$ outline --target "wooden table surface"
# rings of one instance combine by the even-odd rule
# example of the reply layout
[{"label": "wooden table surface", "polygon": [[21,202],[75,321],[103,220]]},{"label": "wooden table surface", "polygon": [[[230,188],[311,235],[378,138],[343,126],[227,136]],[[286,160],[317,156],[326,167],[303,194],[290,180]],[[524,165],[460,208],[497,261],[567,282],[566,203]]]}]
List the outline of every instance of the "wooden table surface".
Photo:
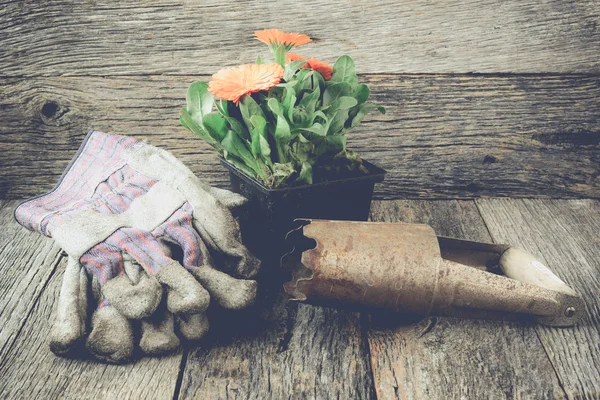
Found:
[{"label": "wooden table surface", "polygon": [[[364,399],[600,399],[600,125],[600,1],[567,2],[559,0],[466,0],[453,2],[403,1],[237,1],[137,0],[117,2],[107,0],[53,1],[0,0],[0,340],[0,397],[8,399],[41,398],[120,398]],[[348,145],[390,172],[384,184],[377,185],[372,220],[430,223],[439,234],[474,240],[507,243],[527,249],[584,297],[587,307],[584,319],[574,328],[556,329],[526,323],[430,318],[415,324],[382,328],[367,315],[305,305],[275,306],[263,322],[242,320],[237,332],[224,332],[216,326],[204,342],[163,358],[139,358],[135,363],[119,366],[55,357],[48,349],[48,332],[66,260],[54,243],[18,226],[11,217],[16,202],[52,188],[88,130],[94,129],[136,136],[170,150],[210,184],[226,187],[228,177],[207,145],[194,138],[178,124],[179,109],[184,105],[186,87],[195,80],[207,81],[221,67],[253,62],[257,55],[268,56],[267,48],[251,36],[254,30],[274,27],[309,34],[315,41],[297,52],[332,62],[342,53],[354,57],[361,81],[370,84],[373,101],[387,108],[386,115],[372,115],[348,136]]]},{"label": "wooden table surface", "polygon": [[484,200],[403,200],[374,202],[372,209],[372,220],[430,223],[439,234],[480,241],[492,241],[520,246],[535,255],[585,299],[587,310],[581,323],[572,328],[549,328],[528,323],[432,318],[411,325],[384,327],[372,323],[367,315],[301,304],[289,307],[286,314],[278,306],[265,321],[247,320],[234,332],[219,330],[217,326],[206,341],[165,358],[141,358],[132,364],[121,366],[108,365],[89,360],[73,360],[56,357],[49,351],[48,334],[66,260],[58,247],[49,240],[23,229],[11,219],[15,201],[0,201],[0,271],[0,395],[5,399],[38,398],[106,399],[139,398],[224,399],[228,398],[259,399],[337,398],[342,399],[596,399],[600,397],[600,236],[600,201],[594,200],[488,199]]}]

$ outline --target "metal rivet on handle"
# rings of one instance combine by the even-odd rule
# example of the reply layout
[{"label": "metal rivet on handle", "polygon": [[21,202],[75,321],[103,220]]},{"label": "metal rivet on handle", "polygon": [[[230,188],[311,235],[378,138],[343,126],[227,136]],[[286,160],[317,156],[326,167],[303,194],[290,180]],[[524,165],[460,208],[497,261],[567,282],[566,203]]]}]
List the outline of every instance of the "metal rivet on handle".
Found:
[{"label": "metal rivet on handle", "polygon": [[565,316],[570,318],[571,317],[575,314],[576,310],[574,307],[567,307],[564,313]]}]

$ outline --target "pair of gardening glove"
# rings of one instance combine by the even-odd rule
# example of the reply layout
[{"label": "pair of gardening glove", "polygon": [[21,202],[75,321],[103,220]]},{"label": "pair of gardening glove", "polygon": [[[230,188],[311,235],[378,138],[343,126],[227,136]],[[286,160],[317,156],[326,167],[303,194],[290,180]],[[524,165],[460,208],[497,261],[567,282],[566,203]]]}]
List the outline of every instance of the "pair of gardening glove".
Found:
[{"label": "pair of gardening glove", "polygon": [[[184,165],[167,151],[146,144],[133,138],[91,131],[64,173],[55,189],[48,193],[20,204],[15,211],[16,220],[27,228],[53,238],[69,256],[51,334],[51,350],[59,356],[76,350],[84,340],[87,349],[99,359],[109,362],[121,362],[130,358],[137,344],[144,353],[152,355],[164,354],[175,350],[179,345],[179,336],[191,340],[200,339],[209,328],[206,312],[210,302],[227,309],[240,309],[253,304],[258,284],[251,278],[257,273],[260,262],[241,244],[238,227],[229,209],[242,205],[246,199],[231,192],[211,187],[201,181]],[[179,248],[182,255],[182,263],[172,259],[172,250]],[[95,308],[89,324],[88,301],[91,297]],[[133,334],[139,328],[141,335]]]}]

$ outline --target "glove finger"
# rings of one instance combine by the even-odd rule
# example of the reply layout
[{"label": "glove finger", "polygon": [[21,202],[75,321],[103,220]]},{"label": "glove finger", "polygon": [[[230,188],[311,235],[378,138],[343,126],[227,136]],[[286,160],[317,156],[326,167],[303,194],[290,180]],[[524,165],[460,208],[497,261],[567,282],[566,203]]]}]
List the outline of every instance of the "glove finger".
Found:
[{"label": "glove finger", "polygon": [[260,263],[241,242],[239,228],[230,211],[212,193],[213,189],[205,190],[198,179],[194,179],[185,189],[187,198],[192,210],[192,220],[193,226],[208,247],[216,254],[223,256],[225,266],[242,278],[250,278],[257,274]]},{"label": "glove finger", "polygon": [[176,317],[177,325],[179,332],[184,339],[192,341],[198,340],[205,336],[209,329],[209,321],[205,312],[189,315],[181,315]]},{"label": "glove finger", "polygon": [[56,309],[56,317],[50,333],[50,350],[59,356],[67,353],[77,347],[82,341],[86,332],[87,308],[87,276],[79,263],[76,259],[69,257],[67,266],[64,273],[61,289]]},{"label": "glove finger", "polygon": [[141,331],[140,348],[145,354],[152,355],[159,355],[171,353],[177,349],[180,343],[179,339],[175,333],[175,326],[174,315],[166,309],[161,308],[149,318],[145,319],[141,321]]},{"label": "glove finger", "polygon": [[214,197],[230,210],[240,207],[244,205],[248,202],[247,198],[241,195],[228,190],[222,189],[215,187],[210,187],[209,191]]},{"label": "glove finger", "polygon": [[96,310],[92,316],[91,331],[86,342],[86,348],[98,359],[111,363],[121,363],[131,358],[134,346],[133,329],[131,322],[110,305],[104,306],[101,304]]},{"label": "glove finger", "polygon": [[[230,270],[239,276],[245,278],[250,278],[256,275],[260,267],[260,261],[250,253],[248,249],[239,241],[239,230],[235,221],[229,212],[221,205],[218,212],[209,209],[201,210],[194,207],[193,225],[204,241],[212,250],[223,257],[223,264]],[[206,213],[212,213],[207,216]]]},{"label": "glove finger", "polygon": [[124,272],[116,277],[106,282],[102,287],[102,293],[107,301],[128,319],[140,319],[149,317],[154,313],[161,301],[163,292],[162,287],[158,281],[144,272],[142,268],[129,254],[125,253],[123,256]]},{"label": "glove finger", "polygon": [[176,314],[187,313],[191,314],[206,310],[210,299],[208,292],[176,261],[167,257],[156,238],[149,232],[134,228],[121,228],[105,241],[114,241],[119,244],[142,266],[149,276],[154,278],[167,289],[167,306],[170,311]]},{"label": "glove finger", "polygon": [[190,223],[191,209],[188,205],[179,210],[163,225],[159,231],[162,235],[162,242],[170,241],[179,245],[183,251],[183,264],[186,269],[191,272],[217,302],[221,306],[228,309],[239,309],[244,308],[252,304],[256,296],[257,286],[255,281],[239,279],[234,278],[213,268],[209,253],[202,239]]},{"label": "glove finger", "polygon": [[161,267],[156,276],[159,282],[167,288],[167,308],[172,312],[176,314],[193,314],[205,311],[208,307],[210,300],[210,295],[194,277],[183,267],[177,261],[172,261],[171,263]]},{"label": "glove finger", "polygon": [[208,291],[213,299],[222,307],[227,309],[238,310],[248,307],[254,303],[257,292],[257,282],[254,280],[238,279],[208,266],[195,267],[192,272],[195,277]]}]

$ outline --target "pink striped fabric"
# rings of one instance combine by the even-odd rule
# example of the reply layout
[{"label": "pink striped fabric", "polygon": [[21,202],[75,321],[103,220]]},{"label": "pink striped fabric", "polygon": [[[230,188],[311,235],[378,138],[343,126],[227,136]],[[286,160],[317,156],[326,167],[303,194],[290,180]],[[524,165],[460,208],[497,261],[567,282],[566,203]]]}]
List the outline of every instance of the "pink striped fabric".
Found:
[{"label": "pink striped fabric", "polygon": [[143,144],[133,138],[92,131],[86,137],[75,157],[70,163],[56,186],[51,192],[30,200],[19,205],[15,211],[15,217],[20,224],[31,230],[37,231],[48,236],[48,232],[44,228],[43,224],[48,222],[56,214],[70,208],[77,207],[79,203],[84,201],[92,195],[96,185],[121,168],[125,166],[128,154]]},{"label": "pink striped fabric", "polygon": [[[119,214],[127,210],[133,200],[145,194],[157,181],[138,172],[127,164],[127,156],[142,144],[135,139],[98,132],[91,132],[61,178],[54,190],[49,193],[22,203],[15,211],[16,220],[28,229],[37,231],[50,237],[54,227],[76,216],[84,210],[92,210],[101,214]],[[143,231],[134,227],[123,227],[87,251],[80,259],[82,266],[102,284],[115,277],[124,273],[123,256],[124,251],[132,256],[151,274],[155,274],[163,266],[173,261],[162,250],[159,239],[164,239],[181,246],[184,254],[183,264],[188,269],[193,269],[207,262],[206,254],[202,254],[201,238],[192,225],[193,209],[188,202],[178,209],[165,222],[152,232]]]}]

